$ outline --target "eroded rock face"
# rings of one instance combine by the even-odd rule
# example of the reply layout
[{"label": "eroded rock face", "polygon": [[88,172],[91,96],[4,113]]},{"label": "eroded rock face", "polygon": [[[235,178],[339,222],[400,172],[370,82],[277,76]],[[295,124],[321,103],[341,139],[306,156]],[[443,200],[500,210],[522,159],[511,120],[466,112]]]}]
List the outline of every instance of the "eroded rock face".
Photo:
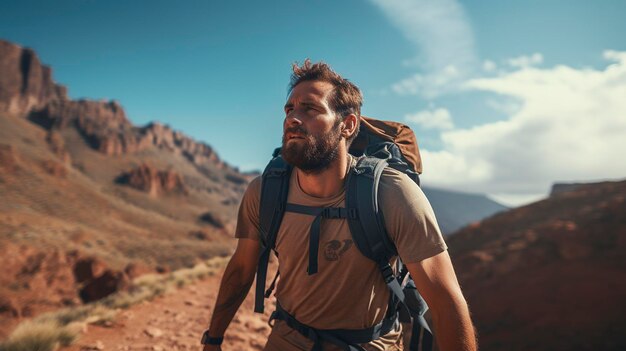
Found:
[{"label": "eroded rock face", "polygon": [[42,65],[34,51],[0,39],[0,113],[6,113],[12,115],[24,116],[34,109],[41,108],[51,101],[67,99],[67,91],[65,87],[55,84],[52,78],[52,73],[50,67]]},{"label": "eroded rock face", "polygon": [[15,318],[30,317],[52,309],[72,305],[77,305],[84,301],[93,301],[109,295],[127,287],[128,279],[123,272],[111,270],[100,260],[90,257],[85,257],[75,251],[67,252],[55,249],[44,250],[22,245],[18,245],[8,242],[1,242],[2,252],[0,256],[0,266],[4,272],[0,276],[0,336],[9,331],[5,328]]},{"label": "eroded rock face", "polygon": [[148,193],[152,196],[157,196],[168,193],[187,194],[187,190],[180,175],[172,170],[159,170],[147,164],[143,164],[138,167],[118,177],[117,182],[121,184],[126,184],[134,188]]},{"label": "eroded rock face", "polygon": [[64,306],[73,302],[78,302],[78,297],[72,270],[72,266],[76,259],[76,255],[61,252],[57,250],[51,250],[43,251],[30,247],[16,245],[6,242],[0,243],[3,252],[0,256],[0,265],[4,273],[0,276],[0,323],[2,318],[27,316],[42,309],[48,309],[52,306]]},{"label": "eroded rock face", "polygon": [[79,294],[82,301],[86,303],[99,300],[107,296],[124,289],[129,286],[129,280],[123,272],[118,272],[110,270],[106,270],[104,273],[86,283],[80,291]]},{"label": "eroded rock face", "polygon": [[101,275],[106,271],[106,265],[101,261],[95,258],[89,257],[79,259],[74,265],[73,269],[74,277],[78,283],[83,283],[92,280]]}]

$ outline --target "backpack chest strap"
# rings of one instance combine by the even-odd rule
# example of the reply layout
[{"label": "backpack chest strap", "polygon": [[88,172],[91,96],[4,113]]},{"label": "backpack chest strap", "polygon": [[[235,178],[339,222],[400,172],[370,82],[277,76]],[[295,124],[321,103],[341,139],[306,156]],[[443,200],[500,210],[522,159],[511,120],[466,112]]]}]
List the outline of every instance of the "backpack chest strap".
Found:
[{"label": "backpack chest strap", "polygon": [[333,207],[318,207],[287,203],[285,209],[286,212],[291,212],[313,216],[315,217],[311,225],[309,233],[309,262],[307,270],[308,275],[312,275],[318,272],[318,259],[321,222],[322,218],[327,219],[358,218],[358,214],[356,209]]}]

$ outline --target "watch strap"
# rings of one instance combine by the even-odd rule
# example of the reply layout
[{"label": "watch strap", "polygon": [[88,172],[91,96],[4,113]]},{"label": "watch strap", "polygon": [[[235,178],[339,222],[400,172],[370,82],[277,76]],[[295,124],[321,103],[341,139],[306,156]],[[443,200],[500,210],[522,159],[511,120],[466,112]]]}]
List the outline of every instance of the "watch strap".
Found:
[{"label": "watch strap", "polygon": [[209,336],[209,331],[208,329],[204,331],[203,336],[202,334],[201,344],[206,345],[221,345],[223,341],[223,336],[221,337],[213,337]]}]

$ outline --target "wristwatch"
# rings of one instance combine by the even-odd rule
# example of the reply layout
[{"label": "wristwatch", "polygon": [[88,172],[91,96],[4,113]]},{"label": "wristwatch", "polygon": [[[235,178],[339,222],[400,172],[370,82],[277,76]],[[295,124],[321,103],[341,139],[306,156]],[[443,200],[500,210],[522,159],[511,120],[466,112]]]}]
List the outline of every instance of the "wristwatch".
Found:
[{"label": "wristwatch", "polygon": [[209,329],[208,329],[204,331],[202,335],[201,344],[206,345],[221,345],[223,341],[223,336],[221,337],[210,337],[209,334]]}]

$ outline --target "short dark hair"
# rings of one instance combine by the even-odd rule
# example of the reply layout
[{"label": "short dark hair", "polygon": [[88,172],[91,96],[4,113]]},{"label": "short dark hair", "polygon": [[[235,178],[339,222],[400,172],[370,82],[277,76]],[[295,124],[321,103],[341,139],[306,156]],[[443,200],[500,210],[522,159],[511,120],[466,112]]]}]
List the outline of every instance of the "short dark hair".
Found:
[{"label": "short dark hair", "polygon": [[329,99],[330,106],[337,114],[343,118],[350,114],[355,114],[357,117],[357,129],[347,142],[349,146],[358,133],[358,128],[360,124],[360,115],[363,97],[359,88],[354,84],[337,73],[327,64],[323,62],[311,63],[310,59],[306,59],[300,67],[297,62],[292,65],[293,72],[291,76],[288,92],[290,94],[295,87],[300,83],[304,81],[321,81],[330,83],[334,88],[333,92]]}]

